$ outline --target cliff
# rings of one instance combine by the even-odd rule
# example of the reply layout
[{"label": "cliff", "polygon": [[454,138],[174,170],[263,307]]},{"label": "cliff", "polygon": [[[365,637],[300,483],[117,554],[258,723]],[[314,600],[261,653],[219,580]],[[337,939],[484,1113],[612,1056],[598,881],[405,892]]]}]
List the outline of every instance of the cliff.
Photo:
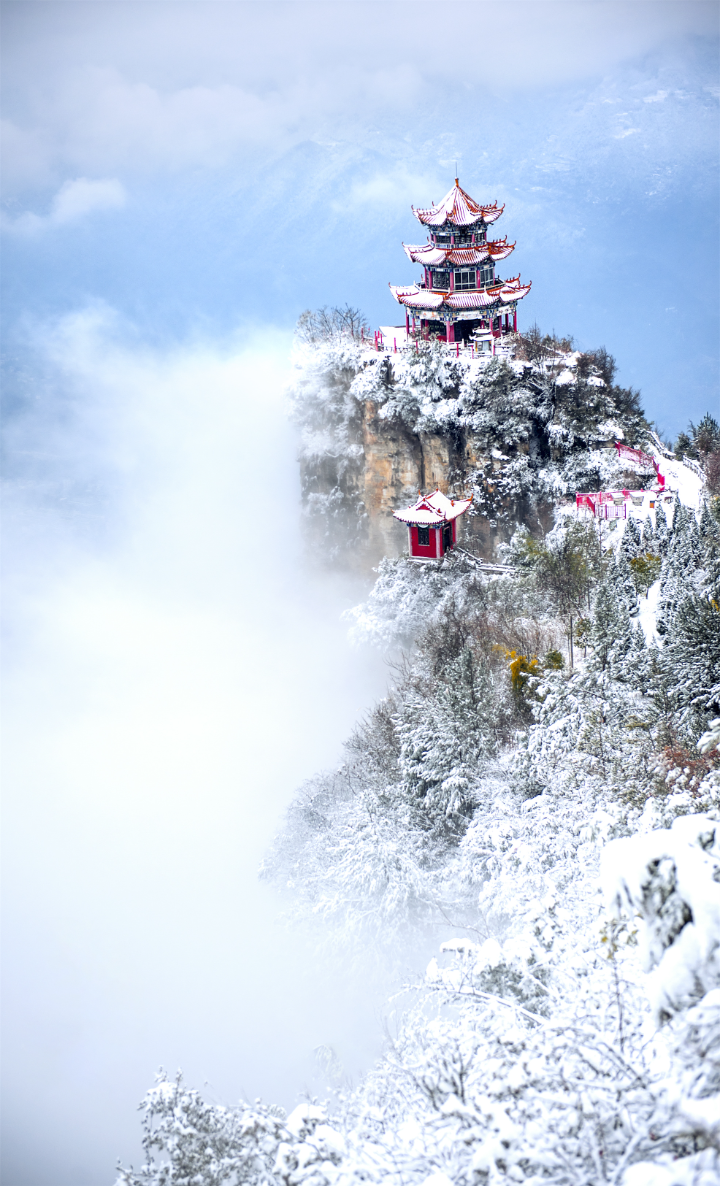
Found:
[{"label": "cliff", "polygon": [[300,459],[303,503],[308,530],[329,558],[363,567],[373,565],[384,555],[400,554],[406,546],[406,529],[391,517],[394,510],[416,499],[418,490],[440,489],[454,497],[473,492],[474,504],[464,526],[466,543],[474,551],[491,559],[499,542],[508,540],[519,523],[537,532],[551,527],[554,505],[578,491],[641,484],[643,476],[619,463],[612,442],[641,443],[649,429],[636,392],[614,384],[614,362],[603,350],[590,355],[552,350],[539,360],[516,357],[488,360],[455,355],[437,343],[420,343],[417,352],[380,353],[348,338],[339,337],[298,348],[292,395],[301,436]]}]

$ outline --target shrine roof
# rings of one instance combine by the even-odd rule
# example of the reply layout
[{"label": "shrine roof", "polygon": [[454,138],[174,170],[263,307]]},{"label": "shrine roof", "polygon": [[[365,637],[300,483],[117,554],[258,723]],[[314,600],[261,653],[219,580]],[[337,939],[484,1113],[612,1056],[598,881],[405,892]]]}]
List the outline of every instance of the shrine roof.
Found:
[{"label": "shrine roof", "polygon": [[463,265],[467,266],[478,264],[489,258],[500,260],[510,255],[514,249],[515,244],[508,245],[506,239],[466,248],[455,247],[443,248],[431,243],[423,245],[402,245],[411,262],[432,266],[444,264]]},{"label": "shrine roof", "polygon": [[467,511],[472,502],[472,496],[465,499],[450,499],[438,489],[429,496],[420,496],[415,505],[393,513],[394,517],[403,522],[418,525],[430,525],[439,526],[458,517]]},{"label": "shrine roof", "polygon": [[495,221],[503,212],[505,206],[499,207],[497,203],[480,205],[461,188],[456,177],[454,186],[438,204],[426,209],[412,208],[414,215],[422,224],[430,226],[440,226],[448,222],[458,226],[466,226],[481,222],[489,224]]},{"label": "shrine roof", "polygon": [[531,283],[521,285],[519,276],[511,280],[502,282],[489,288],[478,290],[467,290],[451,292],[423,289],[417,285],[401,286],[388,285],[397,302],[410,308],[438,310],[443,306],[450,309],[478,309],[507,304],[523,298],[531,290]]}]

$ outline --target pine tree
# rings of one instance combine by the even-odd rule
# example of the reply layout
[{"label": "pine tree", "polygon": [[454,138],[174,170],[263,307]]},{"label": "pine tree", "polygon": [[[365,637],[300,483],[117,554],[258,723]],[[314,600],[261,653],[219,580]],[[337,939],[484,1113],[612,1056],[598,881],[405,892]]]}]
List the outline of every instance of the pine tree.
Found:
[{"label": "pine tree", "polygon": [[463,832],[474,807],[472,790],[473,770],[481,756],[492,754],[496,748],[493,727],[495,708],[491,673],[485,665],[479,664],[469,647],[465,647],[459,656],[448,664],[433,697],[412,693],[396,722],[396,730],[401,743],[399,763],[401,778],[401,792],[417,814],[418,826],[447,835]]},{"label": "pine tree", "polygon": [[685,590],[669,623],[662,653],[663,665],[668,678],[670,695],[680,712],[680,720],[695,733],[702,732],[711,718],[720,712],[720,607],[715,603]]},{"label": "pine tree", "polygon": [[665,556],[669,540],[669,529],[666,515],[663,506],[658,502],[656,509],[655,522],[655,535],[657,542],[658,551],[661,557]]},{"label": "pine tree", "polygon": [[642,532],[641,551],[646,554],[654,555],[658,555],[658,539],[651,513],[644,521]]},{"label": "pine tree", "polygon": [[674,491],[672,495],[671,510],[672,512],[670,530],[674,532],[679,525],[683,520],[685,516],[685,510],[679,496],[678,491]]},{"label": "pine tree", "polygon": [[590,641],[593,651],[590,667],[604,673],[612,662],[619,662],[630,646],[631,629],[628,611],[623,597],[618,595],[616,584],[609,578],[599,588],[595,602],[593,620],[590,632]]},{"label": "pine tree", "polygon": [[634,618],[639,612],[636,586],[632,571],[624,553],[620,550],[614,564],[610,567],[607,578],[608,582],[612,584],[616,596],[624,605],[629,615]]},{"label": "pine tree", "polygon": [[709,500],[706,499],[703,503],[700,519],[699,528],[700,535],[706,548],[707,548],[709,543],[717,546],[720,542],[720,525],[713,515],[711,509]]},{"label": "pine tree", "polygon": [[667,559],[663,563],[660,579],[660,595],[656,617],[656,631],[662,636],[666,634],[671,627],[678,609],[686,594],[686,590],[682,575],[677,575],[673,566],[667,563]]},{"label": "pine tree", "polygon": [[631,517],[625,521],[625,527],[620,547],[620,551],[625,557],[628,562],[638,556],[642,549],[641,533],[636,520]]}]

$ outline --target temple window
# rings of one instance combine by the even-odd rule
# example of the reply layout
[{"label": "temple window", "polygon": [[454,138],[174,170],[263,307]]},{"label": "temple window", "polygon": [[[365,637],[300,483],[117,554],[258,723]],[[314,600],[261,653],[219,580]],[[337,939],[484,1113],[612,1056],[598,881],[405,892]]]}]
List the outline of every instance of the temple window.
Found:
[{"label": "temple window", "polygon": [[434,271],[433,276],[433,283],[432,287],[435,289],[443,289],[445,290],[449,289],[450,275],[448,271]]},{"label": "temple window", "polygon": [[418,526],[418,545],[422,547],[429,546],[430,540],[430,528],[427,526]]},{"label": "temple window", "polygon": [[476,288],[476,274],[475,269],[455,271],[455,290],[470,289]]}]

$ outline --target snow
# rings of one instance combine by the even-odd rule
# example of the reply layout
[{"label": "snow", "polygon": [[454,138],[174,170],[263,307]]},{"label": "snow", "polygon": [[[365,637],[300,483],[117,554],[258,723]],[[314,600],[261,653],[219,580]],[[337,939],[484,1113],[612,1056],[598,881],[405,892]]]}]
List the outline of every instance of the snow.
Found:
[{"label": "snow", "polygon": [[676,491],[683,505],[690,507],[697,512],[700,508],[704,481],[695,471],[683,462],[676,459],[670,459],[665,456],[658,456],[658,451],[654,449],[660,472],[665,479],[665,491]]},{"label": "snow", "polygon": [[313,1122],[324,1121],[326,1117],[326,1109],[307,1103],[302,1103],[293,1110],[285,1122],[285,1126],[291,1134],[299,1138],[308,1128],[313,1126]]},{"label": "snow", "polygon": [[639,946],[641,961],[649,974],[647,989],[657,1020],[674,1012],[701,996],[720,980],[720,824],[708,816],[692,815],[676,818],[671,828],[611,841],[602,854],[601,878],[611,912],[618,918],[627,910],[640,913]]},{"label": "snow", "polygon": [[[567,635],[556,603],[526,568],[487,581],[457,553],[430,569],[386,557],[367,603],[349,614],[365,637],[406,652],[387,696],[358,725],[338,767],[303,784],[264,867],[269,880],[293,887],[290,921],[321,920],[324,940],[347,962],[372,950],[398,980],[420,949],[428,970],[407,996],[404,1016],[392,996],[392,1041],[364,1082],[344,1092],[334,1115],[305,1100],[288,1116],[259,1104],[223,1110],[172,1084],[146,1096],[146,1149],[168,1150],[168,1162],[122,1172],[121,1186],[163,1186],[191,1164],[197,1181],[263,1181],[272,1186],[451,1186],[455,1183],[615,1183],[619,1186],[715,1186],[720,1180],[719,1136],[720,962],[720,719],[714,706],[715,634],[682,635],[682,596],[707,597],[716,553],[707,514],[698,530],[678,516],[687,537],[662,535],[664,609],[658,580],[638,606],[625,559],[597,575],[586,656],[559,669],[551,657]],[[307,384],[305,429],[310,439],[329,421],[328,441],[347,459],[357,399],[374,399],[387,417],[399,417],[416,432],[462,421],[484,436],[484,456],[501,461],[492,478],[522,473],[523,457],[512,456],[537,405],[537,391],[513,384],[511,401],[491,404],[495,371],[473,391],[479,370],[429,349],[416,360],[393,355],[396,382],[389,394],[369,351],[346,386],[339,379],[359,358],[343,345]],[[553,416],[564,466],[549,464],[538,479],[548,491],[573,490],[590,451],[572,452],[572,422]],[[703,485],[695,470],[658,449],[661,467],[684,504],[698,511]],[[639,434],[607,391],[601,394],[607,436],[636,441]],[[537,674],[518,697],[508,671],[514,647],[533,657]],[[437,491],[426,499],[435,518],[459,506]],[[573,508],[559,513],[555,533],[576,529]],[[601,539],[618,551],[628,519]],[[648,491],[632,518],[650,516]],[[637,619],[653,652],[648,654],[633,626]],[[424,941],[436,935],[431,961]],[[679,593],[673,612],[667,588]]]},{"label": "snow", "polygon": [[405,348],[408,343],[408,337],[405,324],[398,326],[382,325],[378,328],[383,336],[383,344],[386,350],[393,351],[395,344],[398,351]]},{"label": "snow", "polygon": [[714,749],[720,748],[720,717],[710,721],[708,730],[700,738],[698,742],[698,751],[704,754],[708,753]]},{"label": "snow", "polygon": [[425,497],[421,496],[414,506],[394,512],[394,517],[403,522],[417,524],[432,524],[437,525],[445,521],[450,521],[464,514],[472,503],[472,497],[464,499],[451,499],[438,490]]},{"label": "snow", "polygon": [[641,625],[647,646],[660,644],[659,636],[656,629],[656,621],[660,595],[660,582],[658,578],[650,587],[645,598],[639,598],[639,614],[637,619]]}]

